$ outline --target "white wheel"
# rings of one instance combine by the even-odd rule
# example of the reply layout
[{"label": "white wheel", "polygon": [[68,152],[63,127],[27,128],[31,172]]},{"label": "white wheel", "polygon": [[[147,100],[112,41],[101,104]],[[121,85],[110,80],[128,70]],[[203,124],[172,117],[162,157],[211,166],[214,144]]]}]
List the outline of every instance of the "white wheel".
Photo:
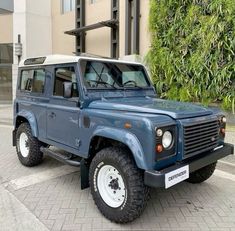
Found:
[{"label": "white wheel", "polygon": [[27,157],[29,154],[29,140],[27,135],[25,134],[27,133],[21,133],[19,141],[19,145],[20,151],[23,157]]},{"label": "white wheel", "polygon": [[121,206],[124,202],[127,194],[124,181],[121,175],[118,170],[114,167],[110,165],[105,165],[99,170],[97,178],[97,186],[101,197],[107,205],[113,208],[117,208]]},{"label": "white wheel", "polygon": [[108,147],[99,151],[92,160],[89,171],[89,180],[92,196],[98,208],[105,217],[112,221],[119,223],[126,223],[132,221],[140,216],[146,205],[149,193],[149,189],[144,184],[144,176],[142,170],[138,169],[133,158],[132,157],[130,152],[126,148],[118,147]]}]

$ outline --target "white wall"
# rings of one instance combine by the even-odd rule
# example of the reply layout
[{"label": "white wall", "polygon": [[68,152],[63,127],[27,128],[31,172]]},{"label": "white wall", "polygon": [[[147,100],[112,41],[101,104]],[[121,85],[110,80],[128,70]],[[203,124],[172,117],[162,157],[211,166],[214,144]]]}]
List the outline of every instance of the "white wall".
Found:
[{"label": "white wall", "polygon": [[[51,0],[14,0],[13,26],[13,43],[17,43],[18,39],[18,34],[22,35],[21,36],[21,41],[23,49],[22,59],[29,57],[33,57],[38,56],[52,54],[52,43],[51,8]],[[17,76],[17,71],[18,57],[14,55],[14,61],[12,77],[13,79],[13,98],[14,98]]]},{"label": "white wall", "polygon": [[[26,0],[15,0],[14,3],[13,23],[13,43],[17,43],[18,35],[19,33],[21,36],[21,41],[23,45],[24,43],[23,50],[23,56],[27,55],[26,54],[26,15]],[[15,55],[14,57],[14,63],[17,63],[18,61],[17,57]]]},{"label": "white wall", "polygon": [[53,53],[52,52],[52,39],[51,16],[51,1],[47,0],[26,0],[26,38],[27,42],[26,49],[26,53],[27,57],[44,55]]},{"label": "white wall", "polygon": [[22,35],[21,36],[21,41],[23,45],[23,53],[22,58],[33,56],[37,56],[44,55],[52,53],[52,43],[51,20],[51,1],[47,0],[15,0],[14,3],[13,26],[13,39],[14,43],[17,43],[18,34]]}]

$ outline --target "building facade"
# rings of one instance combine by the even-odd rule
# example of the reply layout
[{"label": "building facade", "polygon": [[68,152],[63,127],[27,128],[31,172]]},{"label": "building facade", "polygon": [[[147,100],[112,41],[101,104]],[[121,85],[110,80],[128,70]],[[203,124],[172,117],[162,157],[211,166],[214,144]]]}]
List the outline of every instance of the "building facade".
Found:
[{"label": "building facade", "polygon": [[12,16],[13,8],[13,1],[7,0],[1,0],[0,3],[0,97],[1,101],[11,101],[12,99],[12,74],[13,54],[13,14]]},{"label": "building facade", "polygon": [[148,22],[149,4],[150,0],[47,0],[1,0],[0,7],[0,103],[7,101],[11,102],[14,97],[17,75],[17,69],[20,59],[28,57],[41,56],[52,54],[67,54],[69,55],[85,53],[105,57],[110,57],[119,59],[134,60],[144,57],[147,53],[150,45],[150,39],[148,31]]}]

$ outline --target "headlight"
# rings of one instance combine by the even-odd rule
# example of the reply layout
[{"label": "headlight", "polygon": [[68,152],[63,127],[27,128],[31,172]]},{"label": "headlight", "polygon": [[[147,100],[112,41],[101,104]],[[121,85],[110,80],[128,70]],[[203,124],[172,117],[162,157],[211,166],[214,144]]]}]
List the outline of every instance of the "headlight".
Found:
[{"label": "headlight", "polygon": [[164,132],[162,139],[162,144],[165,149],[169,148],[172,144],[173,141],[173,137],[171,132],[169,131],[165,131],[167,132]]}]

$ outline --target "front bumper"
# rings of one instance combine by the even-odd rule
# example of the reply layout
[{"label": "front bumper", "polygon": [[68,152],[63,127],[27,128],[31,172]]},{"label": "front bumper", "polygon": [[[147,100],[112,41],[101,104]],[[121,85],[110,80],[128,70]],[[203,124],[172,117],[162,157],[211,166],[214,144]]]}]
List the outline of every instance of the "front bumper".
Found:
[{"label": "front bumper", "polygon": [[166,187],[165,182],[165,176],[166,174],[183,167],[188,165],[189,167],[189,173],[193,172],[208,165],[213,163],[222,158],[231,154],[234,154],[234,146],[230,144],[225,143],[223,147],[219,149],[212,152],[204,153],[203,156],[196,156],[196,158],[184,161],[164,169],[160,171],[151,170],[149,171],[145,171],[144,176],[144,183],[149,186],[152,187]]}]

